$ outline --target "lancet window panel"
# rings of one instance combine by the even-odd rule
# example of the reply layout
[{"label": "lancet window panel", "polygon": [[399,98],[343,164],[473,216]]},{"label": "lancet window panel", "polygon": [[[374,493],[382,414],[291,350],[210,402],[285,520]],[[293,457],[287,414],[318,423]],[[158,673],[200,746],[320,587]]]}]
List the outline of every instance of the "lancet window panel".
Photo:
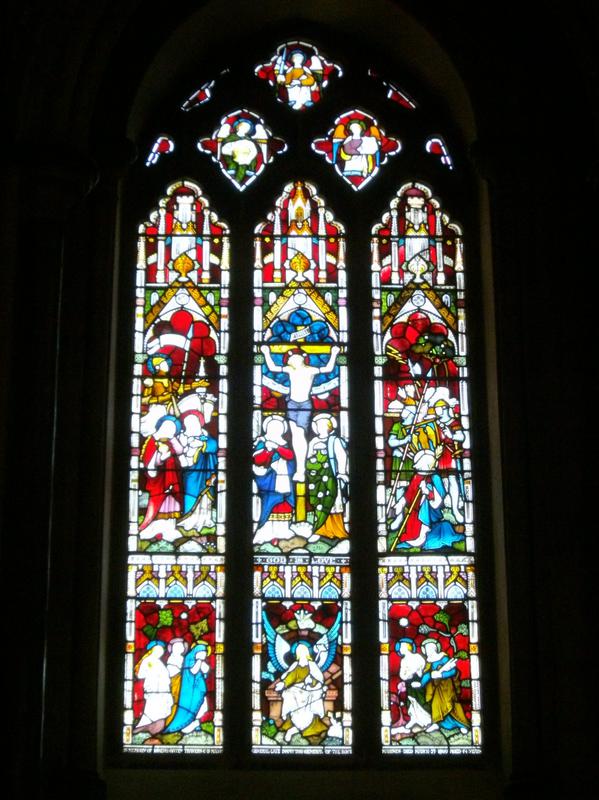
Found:
[{"label": "lancet window panel", "polygon": [[347,368],[346,354],[347,322],[343,228],[334,221],[311,185],[299,181],[286,187],[269,220],[256,229],[255,248],[254,344],[255,356],[254,379],[254,553],[289,553],[297,550],[317,554],[346,554],[349,550],[348,423]]},{"label": "lancet window panel", "polygon": [[347,323],[344,232],[312,185],[299,180],[286,186],[267,221],[257,226],[255,233],[253,511],[254,576],[252,749],[255,754],[283,753],[304,755],[351,752],[351,643],[349,550],[350,546],[347,366]]},{"label": "lancet window panel", "polygon": [[[382,224],[375,226],[372,245],[373,261],[373,321],[374,327],[378,526],[380,552],[463,550],[474,550],[467,356],[461,230],[442,213],[439,205],[425,186],[411,183],[400,190]],[[434,494],[433,506],[422,509],[421,498],[429,492]],[[423,514],[440,518],[433,527],[422,523]]]},{"label": "lancet window panel", "polygon": [[180,752],[213,753],[222,751],[223,729],[224,562],[225,536],[226,448],[229,252],[229,230],[210,208],[198,185],[187,179],[173,183],[147,220],[139,226],[136,290],[129,496],[128,562],[129,566],[123,747],[128,752]]},{"label": "lancet window panel", "polygon": [[189,181],[173,184],[148,222],[141,225],[138,250],[132,429],[130,535],[130,551],[211,553],[224,551],[224,513],[226,438],[228,319],[228,274],[229,242],[228,229],[209,208],[198,187]]},{"label": "lancet window panel", "polygon": [[411,182],[401,188],[373,232],[372,247],[377,516],[379,574],[382,705],[382,747],[384,753],[479,753],[481,745],[480,695],[478,651],[478,623],[475,580],[475,545],[470,432],[468,354],[464,305],[464,271],[461,229],[446,215],[427,185]]},{"label": "lancet window panel", "polygon": [[224,628],[223,607],[224,585],[224,558],[220,556],[178,556],[144,555],[130,557],[128,588],[125,672],[125,706],[123,740],[125,752],[148,753],[217,753],[222,751],[223,733],[223,688]]},{"label": "lancet window panel", "polygon": [[352,742],[351,606],[347,600],[254,599],[253,612],[252,719],[252,752],[256,754],[321,755],[325,754],[350,755]]}]

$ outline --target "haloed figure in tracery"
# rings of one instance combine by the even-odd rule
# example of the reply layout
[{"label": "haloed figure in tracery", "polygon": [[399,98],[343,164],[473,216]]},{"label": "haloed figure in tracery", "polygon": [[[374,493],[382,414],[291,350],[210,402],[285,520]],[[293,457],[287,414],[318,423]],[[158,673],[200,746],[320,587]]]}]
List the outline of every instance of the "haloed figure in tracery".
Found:
[{"label": "haloed figure in tracery", "polygon": [[265,80],[276,89],[278,99],[294,111],[299,111],[312,106],[320,100],[322,90],[327,84],[329,76],[335,73],[341,75],[341,70],[338,66],[327,61],[314,46],[303,42],[294,41],[279,46],[269,62],[256,68],[256,74],[260,79]]},{"label": "haloed figure in tracery", "polygon": [[[312,95],[317,86],[315,75],[312,70],[306,63],[306,55],[299,50],[294,50],[289,57],[291,65],[285,67],[284,62],[278,70],[276,80],[278,84],[282,84],[286,87],[289,105],[295,110],[312,105],[314,101]],[[316,63],[311,64],[316,71]],[[315,57],[311,60],[315,62]]]}]

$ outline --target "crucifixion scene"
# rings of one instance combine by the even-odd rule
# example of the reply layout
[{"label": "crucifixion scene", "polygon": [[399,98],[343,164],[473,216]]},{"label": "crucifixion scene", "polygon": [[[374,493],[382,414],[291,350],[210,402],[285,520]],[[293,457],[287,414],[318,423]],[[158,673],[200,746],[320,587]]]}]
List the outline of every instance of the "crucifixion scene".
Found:
[{"label": "crucifixion scene", "polygon": [[349,551],[348,507],[349,489],[349,467],[347,435],[347,403],[345,295],[337,276],[343,267],[343,242],[341,230],[309,185],[299,182],[288,186],[267,223],[258,227],[256,240],[257,300],[261,307],[260,319],[256,318],[255,343],[255,391],[253,464],[254,486],[254,548],[258,553],[299,552],[343,554]]}]

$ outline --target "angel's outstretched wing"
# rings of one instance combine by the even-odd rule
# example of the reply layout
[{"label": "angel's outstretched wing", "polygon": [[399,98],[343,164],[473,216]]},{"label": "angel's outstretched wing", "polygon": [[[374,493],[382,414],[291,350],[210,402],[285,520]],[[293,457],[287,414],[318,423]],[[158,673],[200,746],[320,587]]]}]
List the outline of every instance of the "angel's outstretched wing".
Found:
[{"label": "angel's outstretched wing", "polygon": [[314,645],[315,660],[322,672],[325,672],[332,663],[336,654],[338,640],[338,636],[342,617],[340,610],[336,619],[332,625],[320,638]]},{"label": "angel's outstretched wing", "polygon": [[269,657],[277,672],[284,672],[288,667],[287,660],[287,656],[290,650],[290,646],[286,640],[279,634],[275,630],[271,624],[265,612],[263,610],[263,624],[267,639],[267,644]]},{"label": "angel's outstretched wing", "polygon": [[256,123],[254,133],[252,138],[257,142],[260,147],[264,161],[268,163],[268,142],[269,136],[266,130],[260,122]]},{"label": "angel's outstretched wing", "polygon": [[231,125],[228,123],[223,123],[219,129],[216,136],[217,140],[221,140],[229,136],[231,132]]}]

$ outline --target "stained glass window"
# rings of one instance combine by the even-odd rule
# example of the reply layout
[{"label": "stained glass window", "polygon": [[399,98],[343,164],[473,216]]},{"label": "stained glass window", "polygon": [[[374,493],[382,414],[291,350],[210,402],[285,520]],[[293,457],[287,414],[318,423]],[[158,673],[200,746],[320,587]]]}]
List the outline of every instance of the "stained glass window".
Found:
[{"label": "stained glass window", "polygon": [[181,181],[169,186],[158,207],[139,228],[136,294],[130,472],[129,563],[125,689],[124,745],[127,751],[215,752],[222,747],[223,660],[224,625],[223,614],[225,530],[226,448],[229,236],[227,226],[212,212],[198,185],[190,181]]},{"label": "stained glass window", "polygon": [[348,753],[351,743],[351,630],[350,626],[348,416],[346,345],[347,325],[345,283],[344,232],[311,184],[299,181],[286,186],[267,221],[256,228],[255,253],[254,341],[255,345],[253,474],[254,478],[254,585],[253,749],[254,753]]},{"label": "stained glass window", "polygon": [[[355,653],[352,614],[352,560],[372,554],[371,598],[378,598],[379,672],[369,678],[381,686],[380,726],[369,732],[379,741],[381,756],[479,754],[482,747],[477,563],[475,545],[462,234],[428,186],[416,180],[401,184],[400,174],[437,171],[448,182],[456,176],[443,138],[399,127],[419,119],[420,107],[396,84],[360,67],[364,91],[349,107],[335,91],[343,72],[312,44],[293,39],[278,47],[269,61],[225,87],[227,68],[217,78],[224,96],[209,103],[216,81],[203,81],[177,111],[188,125],[150,139],[147,177],[189,162],[228,199],[237,253],[246,253],[246,299],[238,295],[231,316],[253,322],[239,324],[237,345],[252,338],[252,362],[228,375],[229,233],[194,180],[174,180],[139,230],[137,268],[130,468],[124,747],[126,752],[215,754],[223,751],[224,732],[237,721],[224,719],[225,496],[229,381],[253,387],[253,406],[233,394],[231,405],[246,421],[246,486],[230,486],[234,504],[241,498],[236,534],[246,541],[254,572],[251,597],[240,598],[235,610],[246,608],[247,661],[235,667],[252,678],[245,708],[254,756],[351,755],[356,727],[365,724],[352,707],[352,658],[367,663],[368,653]],[[356,534],[350,511],[350,456],[353,446],[376,452],[376,483],[353,474],[352,507],[373,492],[377,509]],[[351,308],[367,302],[371,279],[374,365],[363,348],[359,363],[348,350]],[[360,375],[370,399],[374,385],[374,433],[353,427],[348,386],[350,370]],[[361,191],[365,187],[387,209],[380,219]],[[370,271],[358,254],[372,227]],[[232,86],[256,84],[252,97],[232,97]],[[346,257],[355,285],[365,290],[362,298],[348,292]]]},{"label": "stained glass window", "polygon": [[422,753],[479,752],[481,743],[477,605],[476,596],[467,347],[464,306],[464,267],[460,228],[447,217],[427,186],[414,182],[401,187],[390,208],[373,230],[372,250],[375,377],[380,623],[382,694],[382,739],[384,752]]}]

